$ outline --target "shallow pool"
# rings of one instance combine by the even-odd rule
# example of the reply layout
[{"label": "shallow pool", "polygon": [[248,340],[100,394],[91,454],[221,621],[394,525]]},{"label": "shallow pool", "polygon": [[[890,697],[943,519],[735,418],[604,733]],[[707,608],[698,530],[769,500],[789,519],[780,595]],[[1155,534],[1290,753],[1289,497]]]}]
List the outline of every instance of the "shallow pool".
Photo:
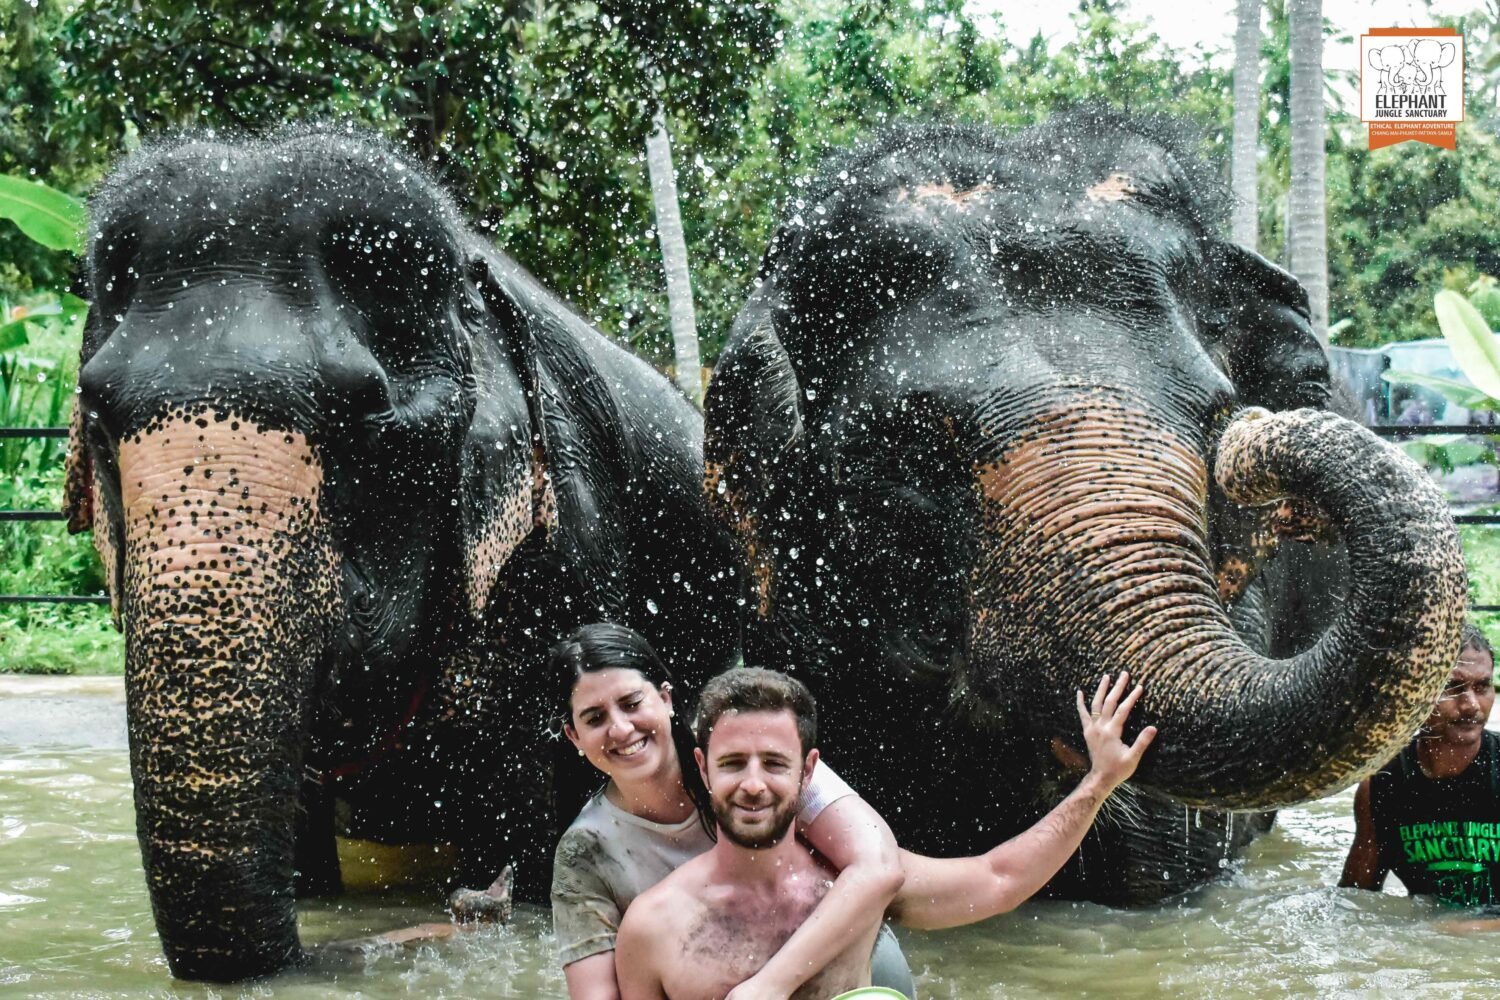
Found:
[{"label": "shallow pool", "polygon": [[[1454,936],[1437,928],[1447,912],[1395,895],[1333,889],[1352,830],[1351,792],[1282,814],[1281,822],[1223,882],[1161,909],[1124,912],[1086,904],[1039,903],[976,927],[935,934],[901,933],[925,998],[1359,996],[1423,995],[1491,997],[1500,995],[1500,935]],[[413,949],[384,946],[346,964],[235,989],[173,982],[158,948],[135,840],[121,707],[104,684],[90,690],[20,691],[0,683],[0,997],[565,997],[562,976],[551,964],[546,912],[522,907],[512,924]],[[351,895],[338,903],[305,905],[300,922],[305,943],[355,937],[443,917],[436,895]]]}]

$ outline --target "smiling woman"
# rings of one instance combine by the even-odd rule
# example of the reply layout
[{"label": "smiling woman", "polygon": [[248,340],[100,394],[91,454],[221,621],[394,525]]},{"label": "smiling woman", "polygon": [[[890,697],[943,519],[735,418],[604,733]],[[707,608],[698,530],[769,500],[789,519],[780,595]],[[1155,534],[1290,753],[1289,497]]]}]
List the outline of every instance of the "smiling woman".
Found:
[{"label": "smiling woman", "polygon": [[[551,660],[563,732],[590,764],[610,779],[586,804],[557,846],[552,887],[553,916],[560,958],[573,1000],[612,1000],[619,996],[614,963],[615,939],[623,914],[639,895],[714,845],[715,827],[708,792],[694,762],[694,740],[673,693],[673,677],[644,638],[621,625],[598,624],[583,627],[553,649]],[[895,843],[882,819],[826,766],[819,766],[793,802],[799,831],[841,871],[820,908],[821,920],[810,919],[753,978],[739,988],[791,993],[856,936],[846,928],[865,925],[888,905],[903,880]],[[873,966],[879,979],[911,993],[911,977],[892,935],[886,931],[877,945]]]}]

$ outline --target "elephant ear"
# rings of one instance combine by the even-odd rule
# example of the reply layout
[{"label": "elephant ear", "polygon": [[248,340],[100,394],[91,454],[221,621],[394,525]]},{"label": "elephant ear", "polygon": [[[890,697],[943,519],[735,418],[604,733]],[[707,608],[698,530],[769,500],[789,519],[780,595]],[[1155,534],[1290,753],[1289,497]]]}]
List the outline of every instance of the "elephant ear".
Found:
[{"label": "elephant ear", "polygon": [[1215,285],[1210,322],[1220,361],[1235,386],[1240,404],[1277,411],[1302,407],[1327,408],[1332,391],[1327,355],[1312,329],[1307,292],[1291,274],[1244,247],[1227,242],[1214,244],[1212,252]]},{"label": "elephant ear", "polygon": [[[94,546],[101,562],[115,628],[121,628],[122,558],[119,543],[122,533],[117,500],[101,494],[92,455],[87,442],[89,418],[83,398],[76,398],[70,421],[68,450],[65,462],[62,511],[70,535],[92,530]],[[86,329],[79,370],[94,354],[104,336],[92,310]]]},{"label": "elephant ear", "polygon": [[470,258],[467,277],[487,320],[479,325],[492,334],[518,380],[525,403],[524,458],[516,460],[515,408],[488,387],[478,390],[474,415],[464,442],[461,484],[461,509],[467,607],[474,616],[481,615],[504,568],[517,550],[540,529],[543,539],[550,539],[557,525],[557,499],[548,462],[549,451],[535,329],[486,257],[476,254]]},{"label": "elephant ear", "polygon": [[774,569],[766,526],[776,520],[776,511],[789,500],[787,487],[803,427],[799,380],[775,327],[769,283],[757,293],[738,318],[705,396],[705,491],[710,509],[729,527],[738,541],[748,566],[756,610],[762,617],[770,614]]}]

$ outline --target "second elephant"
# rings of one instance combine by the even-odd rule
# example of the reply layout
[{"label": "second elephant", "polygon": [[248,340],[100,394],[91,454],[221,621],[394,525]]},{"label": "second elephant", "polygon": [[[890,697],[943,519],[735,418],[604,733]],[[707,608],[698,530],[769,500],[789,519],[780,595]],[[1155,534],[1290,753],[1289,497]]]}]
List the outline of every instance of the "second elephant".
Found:
[{"label": "second elephant", "polygon": [[[1369,774],[1409,738],[1437,695],[1455,653],[1466,593],[1462,556],[1444,498],[1401,452],[1326,410],[1330,379],[1300,285],[1274,265],[1216,236],[1217,184],[1168,125],[1086,110],[1007,137],[979,128],[920,125],[892,131],[828,165],[772,240],[759,286],[737,320],[707,396],[708,498],[740,540],[747,573],[746,659],[789,666],[810,683],[822,706],[824,752],[891,821],[904,847],[943,855],[979,850],[1033,822],[1065,794],[1083,765],[1074,694],[1123,669],[1147,688],[1132,723],[1161,731],[1133,782],[1120,792],[1052,891],[1114,903],[1156,900],[1214,877],[1266,820],[1252,814],[1326,794]],[[1266,620],[1276,598],[1260,569],[1282,540],[1338,537],[1348,550],[1349,596],[1326,629],[1285,660],[1264,653],[1305,623]]]}]

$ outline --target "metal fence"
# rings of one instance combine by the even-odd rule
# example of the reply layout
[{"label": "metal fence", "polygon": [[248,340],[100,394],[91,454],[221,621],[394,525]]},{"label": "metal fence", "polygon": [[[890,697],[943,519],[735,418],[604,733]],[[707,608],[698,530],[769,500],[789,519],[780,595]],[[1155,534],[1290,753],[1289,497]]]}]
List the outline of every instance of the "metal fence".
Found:
[{"label": "metal fence", "polygon": [[[1453,434],[1490,436],[1500,438],[1500,425],[1429,425],[1377,426],[1370,428],[1377,436],[1396,439]],[[100,596],[46,595],[0,595],[0,603],[55,603],[106,604],[109,598]],[[0,438],[65,438],[69,429],[61,428],[0,428]],[[0,521],[62,521],[66,516],[59,511],[31,510],[22,511],[0,510]],[[1455,514],[1453,520],[1459,524],[1500,525],[1500,514]],[[1500,612],[1500,605],[1471,605],[1473,611]]]},{"label": "metal fence", "polygon": [[[103,596],[52,595],[0,595],[0,604],[38,603],[61,604],[107,604],[109,599]],[[0,427],[0,439],[26,438],[31,439],[66,438],[69,432],[66,427],[40,428],[20,428]],[[41,510],[0,510],[0,521],[15,521],[36,522],[65,520],[65,515],[59,511]]]}]

